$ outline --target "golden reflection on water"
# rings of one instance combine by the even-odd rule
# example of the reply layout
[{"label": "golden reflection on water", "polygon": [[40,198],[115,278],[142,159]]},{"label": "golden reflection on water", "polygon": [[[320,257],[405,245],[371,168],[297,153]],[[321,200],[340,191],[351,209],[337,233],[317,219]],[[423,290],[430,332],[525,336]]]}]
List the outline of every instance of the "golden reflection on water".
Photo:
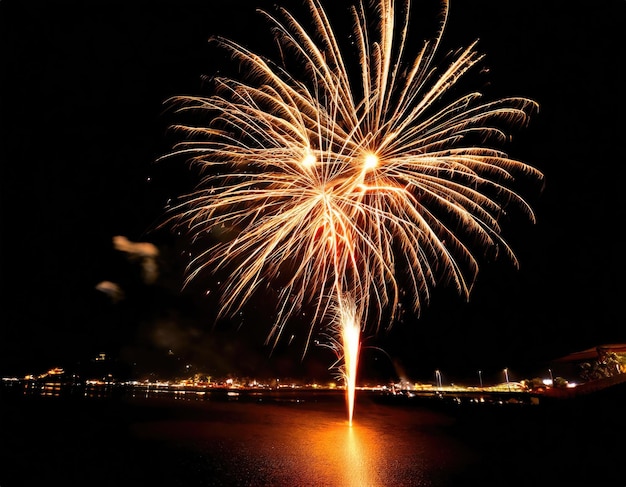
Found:
[{"label": "golden reflection on water", "polygon": [[380,444],[377,440],[378,436],[376,432],[359,424],[349,425],[347,421],[335,423],[326,428],[318,430],[312,432],[311,442],[313,446],[311,454],[314,458],[314,462],[325,470],[329,477],[336,479],[336,485],[360,487],[365,486],[382,485],[377,473],[380,466],[377,460],[381,458]]},{"label": "golden reflection on water", "polygon": [[417,414],[399,409],[390,410],[369,404],[351,426],[345,416],[345,404],[331,403],[322,406],[315,404],[244,404],[236,402],[191,402],[192,407],[181,409],[185,414],[177,417],[166,416],[140,420],[132,425],[133,437],[188,445],[206,455],[207,465],[219,465],[220,471],[235,473],[240,485],[285,485],[339,487],[371,487],[431,485],[429,481],[433,462],[460,464],[465,457],[445,435],[430,434],[423,426],[427,424],[436,431],[442,419],[424,412]]}]

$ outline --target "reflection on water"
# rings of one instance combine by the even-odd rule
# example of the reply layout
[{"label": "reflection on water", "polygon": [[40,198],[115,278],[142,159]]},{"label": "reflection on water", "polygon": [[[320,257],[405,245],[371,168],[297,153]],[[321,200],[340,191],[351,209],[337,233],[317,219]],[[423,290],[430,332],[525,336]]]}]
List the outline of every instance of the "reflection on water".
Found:
[{"label": "reflection on water", "polygon": [[117,384],[109,384],[100,382],[96,383],[77,383],[53,381],[21,381],[9,386],[4,382],[2,389],[4,393],[9,393],[14,395],[19,394],[26,396],[35,396],[64,398],[75,397],[98,398],[104,398],[111,397],[123,392],[128,389]]},{"label": "reflection on water", "polygon": [[324,465],[330,477],[340,485],[357,487],[379,485],[381,480],[372,477],[380,470],[376,464],[376,459],[382,458],[382,452],[378,451],[378,446],[375,433],[367,428],[355,423],[346,428],[346,422],[336,422],[331,428],[317,429],[312,432],[312,441],[314,445],[312,456],[318,464]]},{"label": "reflection on water", "polygon": [[[358,394],[353,426],[348,423],[342,390],[331,393],[316,391],[192,391],[139,388],[122,391],[109,385],[67,387],[48,380],[29,390],[15,384],[6,387],[0,398],[1,416],[0,485],[45,485],[122,487],[135,485],[201,487],[237,485],[246,486],[308,486],[349,487],[404,486],[443,487],[461,485],[501,486],[586,485],[603,486],[626,485],[618,433],[626,427],[623,411],[626,394],[621,389],[602,402],[570,402],[549,407],[465,406],[426,407],[378,401],[373,395]],[[554,466],[548,471],[537,472],[536,467],[547,464]],[[570,467],[585,464],[585,472]]]},{"label": "reflection on water", "polygon": [[305,397],[298,402],[233,402],[187,402],[186,414],[178,419],[162,418],[135,423],[132,428],[133,436],[143,441],[157,441],[181,445],[195,452],[199,450],[211,462],[205,466],[210,469],[213,461],[219,464],[221,473],[228,472],[224,485],[232,482],[236,485],[319,486],[421,486],[446,485],[438,482],[447,474],[439,466],[445,463],[451,473],[464,469],[472,457],[470,450],[442,432],[441,428],[449,424],[449,417],[435,412],[381,405],[362,397],[352,427],[347,419],[342,395],[337,395],[332,399],[328,397],[321,402]]}]

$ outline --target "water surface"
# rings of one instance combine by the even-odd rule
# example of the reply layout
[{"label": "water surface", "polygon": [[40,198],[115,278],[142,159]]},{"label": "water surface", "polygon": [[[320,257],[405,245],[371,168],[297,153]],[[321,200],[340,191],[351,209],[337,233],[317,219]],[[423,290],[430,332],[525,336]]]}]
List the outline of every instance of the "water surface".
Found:
[{"label": "water surface", "polygon": [[431,404],[389,404],[368,395],[358,396],[353,426],[348,425],[343,397],[339,395],[311,396],[247,400],[168,397],[142,397],[68,398],[46,397],[2,398],[0,487],[49,485],[78,486],[428,486],[523,486],[560,485],[626,486],[626,475],[622,469],[624,421],[619,405],[623,397],[591,407],[587,402],[555,407],[517,406],[456,407]]}]

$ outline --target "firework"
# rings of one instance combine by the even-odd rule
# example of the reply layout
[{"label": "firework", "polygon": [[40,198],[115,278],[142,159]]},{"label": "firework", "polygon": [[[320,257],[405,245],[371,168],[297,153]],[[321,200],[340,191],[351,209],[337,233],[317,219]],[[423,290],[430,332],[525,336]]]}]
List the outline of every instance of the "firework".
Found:
[{"label": "firework", "polygon": [[[178,125],[187,136],[168,156],[183,156],[202,168],[204,176],[199,186],[172,210],[176,226],[198,237],[213,232],[216,242],[191,260],[187,280],[195,279],[204,270],[227,272],[220,317],[237,312],[261,286],[281,281],[276,320],[267,342],[277,344],[288,320],[305,307],[313,306],[309,341],[317,324],[336,321],[335,314],[353,330],[393,323],[403,289],[408,289],[415,314],[428,303],[431,288],[441,281],[452,286],[463,296],[468,298],[478,270],[478,252],[503,253],[517,265],[516,257],[501,235],[500,221],[508,206],[513,205],[534,221],[533,209],[511,188],[517,175],[541,180],[542,173],[496,148],[508,138],[505,129],[526,123],[538,104],[524,97],[483,101],[480,92],[454,96],[459,78],[483,59],[473,44],[447,57],[443,64],[434,65],[448,15],[448,3],[443,1],[441,22],[435,37],[410,54],[408,39],[410,2],[405,0],[399,8],[393,0],[376,0],[369,10],[362,5],[351,7],[354,26],[348,51],[341,47],[347,40],[337,37],[319,0],[308,0],[307,25],[282,8],[275,13],[261,12],[273,29],[284,62],[279,65],[226,38],[215,39],[245,68],[246,79],[215,78],[216,92],[208,97],[177,96],[172,101],[180,112],[201,112],[212,117],[209,126]],[[356,358],[345,357],[345,363],[356,366]],[[356,53],[356,58],[346,57],[344,52]]]}]

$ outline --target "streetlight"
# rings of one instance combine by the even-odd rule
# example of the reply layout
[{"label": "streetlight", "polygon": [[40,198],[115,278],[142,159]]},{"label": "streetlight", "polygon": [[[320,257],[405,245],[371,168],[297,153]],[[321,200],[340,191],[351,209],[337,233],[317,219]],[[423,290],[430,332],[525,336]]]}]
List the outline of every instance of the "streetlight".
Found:
[{"label": "streetlight", "polygon": [[481,390],[483,387],[482,370],[478,370],[479,380]]},{"label": "streetlight", "polygon": [[508,368],[505,368],[504,371],[506,381],[508,390],[510,392],[511,390],[510,385],[508,372]]}]

